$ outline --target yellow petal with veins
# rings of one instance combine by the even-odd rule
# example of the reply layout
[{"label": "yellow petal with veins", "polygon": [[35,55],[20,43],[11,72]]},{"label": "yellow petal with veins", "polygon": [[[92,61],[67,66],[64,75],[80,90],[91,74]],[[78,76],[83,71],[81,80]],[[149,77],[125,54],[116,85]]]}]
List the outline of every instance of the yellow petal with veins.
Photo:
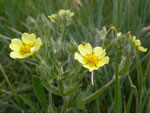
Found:
[{"label": "yellow petal with veins", "polygon": [[14,59],[19,58],[23,58],[25,57],[21,55],[20,52],[16,51],[14,51],[10,53],[10,57]]},{"label": "yellow petal with veins", "polygon": [[106,54],[105,50],[101,47],[95,47],[94,50],[93,50],[95,55],[98,56],[99,59],[103,58]]},{"label": "yellow petal with veins", "polygon": [[23,43],[29,43],[33,44],[35,42],[36,38],[35,34],[31,33],[32,34],[27,33],[23,33],[22,35],[22,39]]},{"label": "yellow petal with veins", "polygon": [[88,54],[92,54],[92,47],[90,43],[85,43],[87,44],[80,44],[78,47],[78,49],[82,56],[83,55],[84,56]]},{"label": "yellow petal with veins", "polygon": [[38,37],[33,45],[33,47],[35,47],[34,53],[35,52],[41,47],[42,43],[41,39],[39,38]]},{"label": "yellow petal with veins", "polygon": [[83,60],[83,56],[82,56],[78,53],[76,52],[74,56],[74,59],[78,60],[80,63],[84,64]]},{"label": "yellow petal with veins", "polygon": [[88,65],[84,65],[82,66],[86,68],[91,72],[98,69],[100,67],[91,67]]},{"label": "yellow petal with veins", "polygon": [[10,45],[9,46],[12,50],[17,51],[19,51],[22,45],[22,42],[18,39],[12,39]]},{"label": "yellow petal with veins", "polygon": [[96,66],[99,67],[105,66],[104,65],[109,63],[109,57],[105,56],[107,57],[104,57],[101,59],[100,60]]}]

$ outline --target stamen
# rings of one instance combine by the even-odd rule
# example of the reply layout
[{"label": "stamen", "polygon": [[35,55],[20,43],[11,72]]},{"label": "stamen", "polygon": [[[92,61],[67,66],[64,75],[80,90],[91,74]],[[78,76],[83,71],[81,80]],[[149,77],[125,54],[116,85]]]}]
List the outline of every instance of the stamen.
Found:
[{"label": "stamen", "polygon": [[99,60],[97,56],[94,54],[87,54],[84,58],[84,63],[91,67],[96,67],[96,65],[97,65]]}]

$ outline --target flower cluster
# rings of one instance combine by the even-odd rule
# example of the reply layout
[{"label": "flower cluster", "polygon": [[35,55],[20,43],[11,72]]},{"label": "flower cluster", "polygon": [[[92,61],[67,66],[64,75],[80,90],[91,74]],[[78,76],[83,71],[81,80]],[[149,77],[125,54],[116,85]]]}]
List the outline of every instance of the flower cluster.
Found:
[{"label": "flower cluster", "polygon": [[67,23],[70,23],[71,19],[74,15],[74,12],[72,12],[69,10],[67,10],[61,9],[57,14],[53,14],[47,17],[51,18],[50,19],[52,23],[56,23],[54,22],[59,23],[64,23],[62,22],[67,21]]},{"label": "flower cluster", "polygon": [[[83,43],[85,44],[80,44],[78,47],[79,53],[77,52],[74,53],[74,59],[78,60],[79,62],[80,63],[91,72],[91,79],[92,85],[94,84],[93,77],[93,71],[98,69],[106,64],[110,63],[109,62],[109,58],[110,57],[106,56],[105,48],[104,50],[103,48],[98,46],[99,47],[92,48],[91,44],[89,43]],[[14,59],[20,59],[28,57],[32,55],[36,52],[38,51],[42,44],[42,42],[40,38],[36,38],[36,35],[32,33],[31,34],[27,33],[23,33],[21,37],[22,39],[23,40],[15,39],[17,38],[11,40],[11,42],[9,46],[11,48],[12,52],[10,53],[10,57]],[[51,21],[51,22],[55,23],[55,22],[59,24],[59,23],[63,25],[69,25],[73,16],[74,16],[74,12],[69,11],[71,10],[65,10],[63,9],[59,11],[58,14],[53,14],[50,16],[49,17]],[[147,51],[147,48],[142,47],[141,44],[140,40],[136,39],[136,36],[134,36],[133,35],[132,40],[128,40],[128,41],[131,46],[131,41],[138,51],[145,52]],[[122,37],[124,37],[121,32],[117,33],[116,28],[112,26],[110,29],[110,30],[115,32],[118,34],[115,36],[119,37],[117,40],[119,44],[117,46],[117,42],[114,43],[116,47],[118,47],[121,41],[124,45],[125,43],[125,42]],[[102,31],[98,31],[98,36],[101,37],[102,40],[100,41],[105,41],[104,39],[106,39],[106,36],[108,33],[108,32],[104,26]],[[56,54],[56,56],[63,56],[61,55],[64,50],[63,50],[59,52],[61,53]],[[59,61],[60,60],[63,58],[59,57]],[[106,40],[106,41],[108,44],[109,42]],[[103,47],[107,47],[105,46],[103,45]],[[67,55],[66,51],[65,54]],[[63,27],[62,27],[63,29],[65,28]],[[130,35],[130,32],[129,33]]]},{"label": "flower cluster", "polygon": [[147,50],[148,49],[141,46],[141,41],[138,39],[136,39],[136,36],[133,36],[132,38],[132,42],[136,48],[138,50],[142,52],[146,52]]},{"label": "flower cluster", "polygon": [[36,38],[36,35],[32,33],[31,34],[25,33],[23,33],[21,39],[22,37],[22,41],[16,38],[11,40],[11,42],[9,46],[11,48],[12,52],[10,53],[10,57],[14,59],[18,58],[20,59],[28,57],[32,55],[39,50],[39,49],[42,44],[42,42],[40,38]]}]

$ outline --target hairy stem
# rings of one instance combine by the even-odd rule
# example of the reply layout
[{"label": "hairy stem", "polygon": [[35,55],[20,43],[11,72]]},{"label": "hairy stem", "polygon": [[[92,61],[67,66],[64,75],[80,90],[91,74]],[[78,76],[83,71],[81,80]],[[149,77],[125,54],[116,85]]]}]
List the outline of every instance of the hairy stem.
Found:
[{"label": "hairy stem", "polygon": [[91,84],[94,85],[94,72],[91,72]]},{"label": "hairy stem", "polygon": [[67,97],[68,96],[64,96],[64,103],[63,108],[61,112],[62,113],[66,113],[67,109],[68,100]]}]

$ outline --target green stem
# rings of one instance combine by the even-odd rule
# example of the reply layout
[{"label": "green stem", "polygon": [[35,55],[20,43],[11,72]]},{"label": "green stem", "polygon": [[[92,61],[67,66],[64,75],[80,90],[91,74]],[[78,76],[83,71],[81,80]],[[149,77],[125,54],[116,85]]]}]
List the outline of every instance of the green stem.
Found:
[{"label": "green stem", "polygon": [[15,91],[8,78],[2,66],[1,65],[0,63],[0,69],[5,79],[8,84],[9,88],[10,86],[11,91],[15,98],[18,104],[21,109],[21,112],[23,113],[23,109],[21,107],[21,103],[20,105],[19,98],[18,99],[17,95]]},{"label": "green stem", "polygon": [[[99,97],[97,97],[96,100],[96,113],[100,113],[100,108]],[[97,84],[95,79],[95,91],[97,91]]]},{"label": "green stem", "polygon": [[63,40],[63,36],[65,31],[65,26],[63,24],[60,28],[60,31],[59,36],[61,42]]},{"label": "green stem", "polygon": [[49,110],[48,113],[54,113],[53,108],[53,107],[52,103],[53,105],[52,100],[52,95],[53,94],[49,93],[49,108],[48,106]]},{"label": "green stem", "polygon": [[40,61],[41,63],[42,61],[41,65],[42,65],[49,71],[51,71],[50,67],[47,65],[45,60],[44,59],[43,60],[41,56],[37,54],[36,56]]},{"label": "green stem", "polygon": [[[139,102],[138,98],[139,96],[138,95],[138,91],[136,87],[133,83],[131,78],[129,74],[128,77],[128,79],[131,86],[134,90],[134,93],[136,97],[136,105],[137,107]],[[136,106],[136,113],[138,111]]]},{"label": "green stem", "polygon": [[67,109],[68,101],[67,96],[64,96],[64,103],[63,108],[61,112],[62,113],[66,113]]},{"label": "green stem", "polygon": [[121,108],[120,97],[121,99],[120,90],[119,77],[119,67],[118,63],[119,65],[118,60],[118,53],[116,53],[115,58],[116,56],[115,60],[116,58],[115,72],[115,99],[113,113],[120,113],[121,112]]},{"label": "green stem", "polygon": [[87,109],[85,108],[84,107],[83,113],[88,113]]},{"label": "green stem", "polygon": [[108,88],[115,80],[115,76],[113,76],[113,77],[107,84],[97,91],[91,95],[84,99],[83,100],[84,104],[88,103],[94,100]]}]

